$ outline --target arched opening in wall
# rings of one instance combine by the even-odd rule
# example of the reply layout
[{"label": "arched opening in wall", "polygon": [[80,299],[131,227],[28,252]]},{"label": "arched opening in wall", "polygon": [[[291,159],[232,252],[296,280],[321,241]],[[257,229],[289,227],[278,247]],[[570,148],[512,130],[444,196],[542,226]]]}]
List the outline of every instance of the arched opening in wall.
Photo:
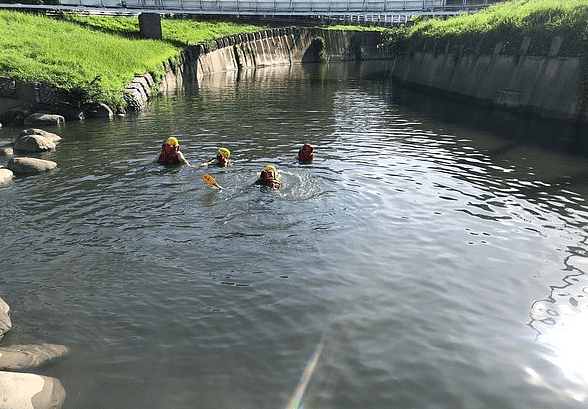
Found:
[{"label": "arched opening in wall", "polygon": [[325,44],[325,40],[321,37],[315,37],[312,41],[310,45],[305,52],[302,59],[302,63],[315,63],[322,62],[326,61]]}]

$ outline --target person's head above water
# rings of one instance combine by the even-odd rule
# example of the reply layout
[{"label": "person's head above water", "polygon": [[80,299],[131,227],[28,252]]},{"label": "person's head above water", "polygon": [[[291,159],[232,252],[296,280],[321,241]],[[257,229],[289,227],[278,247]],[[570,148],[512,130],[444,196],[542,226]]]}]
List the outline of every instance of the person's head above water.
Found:
[{"label": "person's head above water", "polygon": [[174,146],[179,145],[179,143],[178,139],[172,136],[170,136],[167,140],[167,144],[173,147]]},{"label": "person's head above water", "polygon": [[298,157],[299,161],[303,163],[307,163],[312,161],[314,157],[313,148],[313,146],[308,143],[307,143],[303,145],[303,147],[299,150]]},{"label": "person's head above water", "polygon": [[216,156],[210,160],[204,162],[199,165],[202,166],[208,166],[215,165],[221,167],[228,166],[232,166],[232,164],[229,160],[231,153],[228,148],[221,147],[217,149]]},{"label": "person's head above water", "polygon": [[273,189],[278,189],[282,187],[281,176],[279,172],[275,166],[270,164],[265,167],[261,172],[260,177],[256,183],[267,187]]},{"label": "person's head above water", "polygon": [[219,148],[217,152],[217,156],[221,156],[226,159],[228,159],[230,156],[231,155],[229,150],[225,148]]},{"label": "person's head above water", "polygon": [[217,154],[218,166],[225,166],[228,164],[228,160],[231,154],[229,150],[226,148],[222,147],[218,149]]}]

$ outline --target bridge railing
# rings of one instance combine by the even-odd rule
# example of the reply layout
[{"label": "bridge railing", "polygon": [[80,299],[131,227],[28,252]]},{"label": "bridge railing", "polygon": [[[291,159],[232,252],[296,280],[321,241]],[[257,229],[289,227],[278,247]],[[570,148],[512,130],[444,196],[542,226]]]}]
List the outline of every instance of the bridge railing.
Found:
[{"label": "bridge railing", "polygon": [[[292,14],[313,14],[384,13],[414,11],[426,11],[441,10],[446,7],[446,0],[346,0],[340,1],[318,0],[60,0],[60,5],[92,7],[124,7],[128,8],[169,10],[182,9],[192,11],[228,13],[243,13]],[[483,2],[487,0],[477,0]]]}]

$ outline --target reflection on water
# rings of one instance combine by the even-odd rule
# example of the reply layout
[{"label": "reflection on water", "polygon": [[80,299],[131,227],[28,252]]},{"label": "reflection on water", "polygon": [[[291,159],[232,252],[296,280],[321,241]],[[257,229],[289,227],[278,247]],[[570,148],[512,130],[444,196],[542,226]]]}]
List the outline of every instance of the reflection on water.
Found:
[{"label": "reflection on water", "polygon": [[536,116],[529,114],[519,114],[504,110],[494,109],[493,110],[457,101],[443,99],[405,88],[397,88],[393,93],[393,100],[401,103],[414,110],[426,113],[437,118],[447,124],[465,126],[483,133],[489,132],[511,142],[502,148],[505,152],[532,145],[541,147],[549,152],[563,152],[570,155],[577,155],[585,157],[588,151],[588,132],[586,127],[571,123],[566,123],[552,119],[537,120]]},{"label": "reflection on water", "polygon": [[588,269],[588,261],[583,257],[573,256],[566,260],[566,273],[561,286],[551,286],[551,292],[545,300],[538,300],[532,305],[530,326],[537,331],[537,341],[547,346],[549,351],[546,359],[560,371],[563,380],[544,380],[541,374],[530,368],[528,368],[535,382],[539,382],[568,395],[581,402],[585,402],[587,398],[586,389],[588,382],[588,349],[586,351],[585,336],[588,319],[586,296],[588,289],[585,273]]},{"label": "reflection on water", "polygon": [[[542,165],[529,167],[534,180],[522,181],[517,178],[513,179],[513,191],[524,189],[525,199],[540,206],[553,209],[568,226],[576,226],[584,231],[586,214],[584,210],[574,208],[573,203],[583,204],[586,199],[585,189],[588,175],[584,165],[570,160],[570,156],[586,157],[588,142],[584,129],[554,121],[537,121],[531,117],[473,107],[457,102],[446,103],[435,97],[422,95],[415,97],[416,92],[400,88],[394,95],[394,100],[399,101],[416,110],[423,111],[452,125],[469,126],[480,130],[499,134],[507,143],[497,148],[491,148],[488,152],[494,160],[508,158],[520,164],[529,158],[536,163],[545,160]],[[545,361],[525,367],[530,382],[581,403],[587,400],[586,387],[588,383],[588,351],[585,346],[585,329],[588,322],[588,312],[585,298],[588,287],[585,277],[588,267],[585,255],[585,237],[581,236],[579,242],[570,246],[569,253],[573,255],[563,259],[561,269],[564,275],[560,285],[551,284],[548,297],[535,301],[531,308],[529,326],[537,332],[536,341],[547,348],[541,356]],[[549,267],[543,266],[537,269],[537,277],[541,277]],[[542,215],[540,219],[544,227],[553,227]],[[514,168],[504,169],[493,164],[493,168],[506,172],[513,172]],[[565,186],[574,186],[575,191],[566,191]],[[549,237],[538,228],[537,233]],[[562,188],[564,193],[571,196],[562,196]],[[546,260],[546,265],[553,264]],[[548,152],[548,158],[544,156]]]},{"label": "reflection on water", "polygon": [[[63,408],[254,408],[284,407],[292,396],[317,345],[323,346],[304,394],[306,408],[403,407],[492,408],[583,407],[586,381],[580,365],[585,349],[570,345],[575,326],[584,319],[583,296],[588,162],[581,156],[547,149],[523,128],[505,135],[463,109],[460,118],[438,116],[438,111],[456,112],[456,105],[435,101],[399,90],[379,76],[386,67],[364,63],[281,67],[215,75],[177,95],[159,99],[143,114],[106,123],[92,121],[65,124],[59,148],[47,156],[60,166],[50,174],[16,179],[0,189],[0,271],[0,294],[13,308],[13,343],[53,342],[69,346],[72,355],[46,369],[61,381],[69,394]],[[234,167],[164,169],[153,163],[163,139],[175,134],[187,159],[195,164],[212,158],[220,145],[230,149]],[[273,193],[252,184],[268,162],[282,171],[284,188]],[[306,166],[296,162],[297,152],[305,141],[315,145],[316,161]],[[206,171],[224,188],[217,190],[200,180]],[[3,138],[16,131],[2,128]]]}]

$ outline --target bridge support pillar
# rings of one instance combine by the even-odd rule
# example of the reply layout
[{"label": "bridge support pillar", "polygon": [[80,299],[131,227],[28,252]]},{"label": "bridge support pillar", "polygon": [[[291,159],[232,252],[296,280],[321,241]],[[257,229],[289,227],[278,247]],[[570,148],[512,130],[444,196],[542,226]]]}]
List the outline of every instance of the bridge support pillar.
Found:
[{"label": "bridge support pillar", "polygon": [[139,20],[140,34],[144,37],[154,39],[162,39],[161,14],[157,13],[142,13],[138,16]]}]

